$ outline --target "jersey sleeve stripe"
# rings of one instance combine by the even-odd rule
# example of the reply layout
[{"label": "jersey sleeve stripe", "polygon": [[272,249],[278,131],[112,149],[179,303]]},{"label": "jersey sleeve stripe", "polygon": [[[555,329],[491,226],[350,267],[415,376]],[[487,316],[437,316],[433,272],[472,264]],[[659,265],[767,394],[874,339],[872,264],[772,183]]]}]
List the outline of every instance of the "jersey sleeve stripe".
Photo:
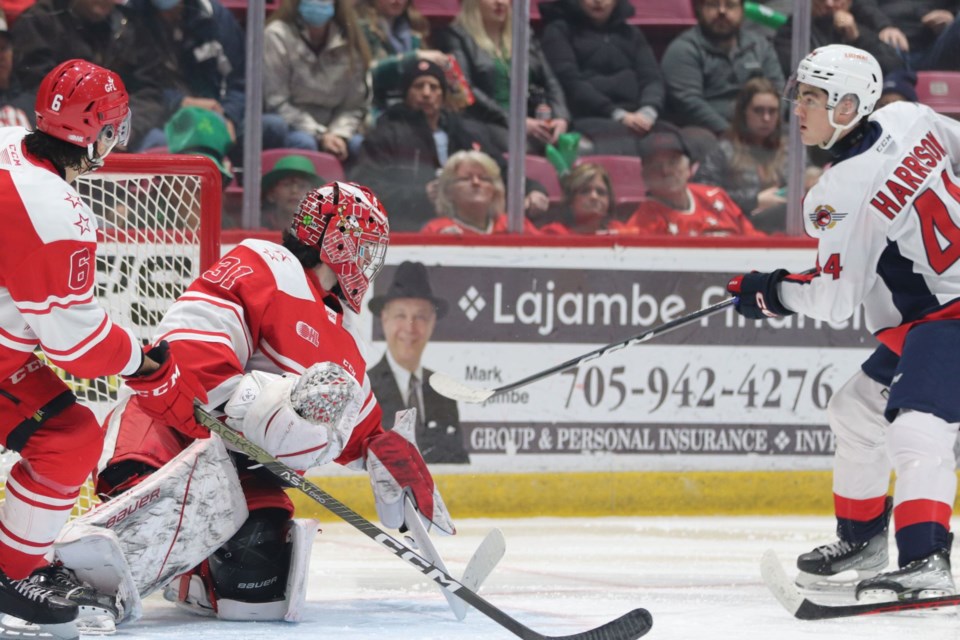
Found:
[{"label": "jersey sleeve stripe", "polygon": [[278,353],[266,340],[261,340],[259,346],[262,352],[282,370],[301,374],[305,371],[305,367],[299,363]]},{"label": "jersey sleeve stripe", "polygon": [[24,337],[14,335],[0,328],[0,341],[5,340],[10,343],[17,344],[33,349],[37,344],[37,339]]},{"label": "jersey sleeve stripe", "polygon": [[246,362],[253,353],[253,341],[243,310],[239,305],[197,292],[187,292],[171,307],[160,326],[161,331],[168,327],[191,327],[216,333],[220,333],[231,337],[231,343],[241,362]]},{"label": "jersey sleeve stripe", "polygon": [[46,345],[41,344],[44,351],[51,357],[60,360],[74,360],[80,357],[106,338],[113,327],[113,323],[108,316],[104,315],[103,319],[98,327],[88,336],[68,349],[64,350],[58,350]]},{"label": "jersey sleeve stripe", "polygon": [[365,402],[358,415],[357,422],[358,424],[367,418],[377,405],[376,400],[373,393],[371,391],[367,396]]},{"label": "jersey sleeve stripe", "polygon": [[213,332],[208,332],[186,329],[182,330],[172,330],[161,335],[158,340],[165,340],[169,342],[173,342],[183,340],[222,344],[228,347],[232,348],[233,344],[228,334]]},{"label": "jersey sleeve stripe", "polygon": [[25,315],[43,315],[48,314],[57,308],[64,309],[83,304],[88,304],[92,302],[94,298],[92,290],[80,294],[64,297],[52,296],[41,302],[34,302],[18,301],[15,303],[19,311]]}]

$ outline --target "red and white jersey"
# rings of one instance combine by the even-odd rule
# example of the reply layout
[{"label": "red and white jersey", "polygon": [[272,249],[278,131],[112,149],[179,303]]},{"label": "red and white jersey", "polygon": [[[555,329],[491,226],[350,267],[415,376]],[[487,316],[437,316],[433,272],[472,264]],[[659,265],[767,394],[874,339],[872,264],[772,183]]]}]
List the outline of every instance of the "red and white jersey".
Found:
[{"label": "red and white jersey", "polygon": [[192,283],[165,315],[158,329],[158,338],[169,342],[179,364],[190,366],[208,394],[208,408],[220,406],[229,399],[242,375],[252,370],[300,374],[314,363],[329,361],[338,364],[355,377],[362,387],[365,400],[352,434],[337,462],[343,465],[361,458],[363,442],[382,431],[381,422],[382,412],[372,392],[363,352],[364,344],[347,326],[338,300],[322,288],[314,273],[305,269],[287,249],[275,243],[259,240],[245,240]]},{"label": "red and white jersey", "polygon": [[39,345],[54,364],[77,376],[91,378],[119,373],[132,375],[143,361],[141,344],[130,331],[114,324],[94,297],[97,233],[96,218],[74,189],[60,177],[52,165],[27,156],[22,143],[26,130],[19,127],[0,128],[0,226],[3,236],[0,258],[0,378],[5,378],[20,367]]},{"label": "red and white jersey", "polygon": [[[492,217],[486,229],[480,229],[472,226],[456,218],[440,217],[429,220],[421,229],[420,233],[432,233],[462,235],[490,235],[507,233],[509,229],[509,221],[506,214],[501,213]],[[523,234],[537,235],[542,232],[524,216],[523,223]]]},{"label": "red and white jersey", "polygon": [[698,236],[722,237],[727,236],[750,236],[765,235],[756,230],[738,206],[722,188],[710,185],[691,183],[687,185],[690,203],[688,209],[684,211],[677,210],[651,197],[640,204],[625,225],[617,229],[620,233],[631,232],[643,235]]},{"label": "red and white jersey", "polygon": [[904,102],[887,105],[868,118],[880,128],[879,136],[870,148],[829,168],[805,197],[803,209],[807,234],[818,239],[818,272],[812,276],[790,276],[780,284],[781,301],[788,309],[835,323],[848,319],[862,302],[867,328],[898,354],[907,331],[914,323],[945,318],[960,318],[960,184],[955,170],[960,159],[960,124],[922,105]]}]

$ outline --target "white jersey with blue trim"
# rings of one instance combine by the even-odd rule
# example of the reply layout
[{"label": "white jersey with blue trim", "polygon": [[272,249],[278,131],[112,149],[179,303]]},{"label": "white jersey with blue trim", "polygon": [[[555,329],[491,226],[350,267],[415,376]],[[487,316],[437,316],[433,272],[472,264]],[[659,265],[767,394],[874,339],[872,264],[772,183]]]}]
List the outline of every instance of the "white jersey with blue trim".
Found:
[{"label": "white jersey with blue trim", "polygon": [[960,181],[957,177],[960,154],[960,124],[920,104],[899,102],[886,106],[869,116],[869,126],[880,129],[873,146],[827,169],[804,199],[803,210],[807,234],[818,239],[818,272],[812,276],[788,276],[780,285],[781,302],[790,310],[834,323],[847,319],[863,303],[867,327],[885,342],[883,332],[933,318],[960,318],[960,260]]}]

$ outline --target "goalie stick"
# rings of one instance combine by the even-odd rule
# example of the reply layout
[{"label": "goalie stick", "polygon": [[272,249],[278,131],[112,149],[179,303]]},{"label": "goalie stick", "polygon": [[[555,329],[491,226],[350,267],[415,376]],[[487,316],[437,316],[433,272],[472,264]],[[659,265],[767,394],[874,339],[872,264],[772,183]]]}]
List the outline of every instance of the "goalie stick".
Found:
[{"label": "goalie stick", "polygon": [[761,560],[761,575],[768,588],[785,609],[799,620],[821,620],[934,608],[960,605],[960,594],[903,601],[864,603],[845,605],[830,605],[814,603],[803,596],[786,574],[778,558],[772,550],[767,550]]},{"label": "goalie stick", "polygon": [[[460,582],[472,591],[478,591],[482,583],[504,555],[505,547],[502,533],[495,528],[486,537],[470,559]],[[414,548],[422,556],[443,571],[449,573],[443,560],[429,536],[409,496],[404,496],[404,507],[405,521],[408,527],[408,542],[415,544]],[[448,602],[457,620],[463,620],[467,614],[466,603],[438,585],[438,587]]]},{"label": "goalie stick", "polygon": [[529,628],[502,611],[366,519],[361,516],[315,484],[301,476],[260,447],[249,441],[243,436],[215,418],[198,406],[195,411],[197,422],[219,435],[241,452],[260,464],[291,487],[299,490],[354,527],[398,557],[405,561],[438,585],[451,592],[498,624],[523,640],[633,640],[646,634],[652,628],[652,616],[646,609],[637,608],[618,618],[592,630],[565,636],[545,636]]},{"label": "goalie stick", "polygon": [[511,391],[535,382],[572,367],[626,347],[642,343],[720,311],[733,305],[737,299],[733,297],[675,319],[624,340],[609,344],[512,383],[491,389],[480,389],[469,386],[441,372],[434,372],[429,379],[430,386],[442,396],[458,401],[470,403],[481,403],[496,395]]}]

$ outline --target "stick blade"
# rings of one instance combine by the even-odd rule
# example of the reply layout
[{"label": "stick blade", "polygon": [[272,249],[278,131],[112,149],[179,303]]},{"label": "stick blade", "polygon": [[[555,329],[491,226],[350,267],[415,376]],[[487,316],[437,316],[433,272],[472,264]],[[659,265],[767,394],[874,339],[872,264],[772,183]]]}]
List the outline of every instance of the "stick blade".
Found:
[{"label": "stick blade", "polygon": [[478,389],[467,385],[441,372],[434,372],[429,379],[430,386],[438,393],[446,398],[462,402],[471,403],[481,403],[494,395],[494,391],[489,389]]},{"label": "stick blade", "polygon": [[501,531],[495,528],[488,533],[469,561],[464,571],[461,583],[472,591],[478,592],[482,585],[505,554],[505,540]]},{"label": "stick blade", "polygon": [[634,640],[647,634],[652,629],[653,617],[647,609],[637,608],[618,618],[594,629],[585,632],[567,636],[553,638],[552,640]]},{"label": "stick blade", "polygon": [[762,557],[760,566],[762,579],[774,596],[791,615],[799,618],[798,614],[806,599],[801,595],[786,574],[780,561],[773,550],[767,550]]}]

